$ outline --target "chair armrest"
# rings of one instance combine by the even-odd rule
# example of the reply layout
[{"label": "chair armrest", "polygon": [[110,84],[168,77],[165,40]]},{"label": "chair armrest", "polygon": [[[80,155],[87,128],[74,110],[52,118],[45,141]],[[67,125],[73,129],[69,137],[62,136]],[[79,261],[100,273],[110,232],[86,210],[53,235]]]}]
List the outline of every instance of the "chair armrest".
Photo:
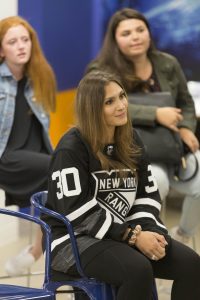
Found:
[{"label": "chair armrest", "polygon": [[70,239],[74,256],[77,269],[77,270],[81,277],[87,278],[87,276],[85,275],[81,266],[80,257],[77,245],[76,238],[74,232],[73,227],[71,223],[67,217],[54,211],[49,209],[45,207],[45,204],[47,200],[47,195],[48,195],[47,191],[43,191],[33,194],[31,197],[31,202],[35,208],[36,207],[38,209],[44,214],[48,215],[61,221],[62,222],[63,222],[66,227],[69,234]]}]

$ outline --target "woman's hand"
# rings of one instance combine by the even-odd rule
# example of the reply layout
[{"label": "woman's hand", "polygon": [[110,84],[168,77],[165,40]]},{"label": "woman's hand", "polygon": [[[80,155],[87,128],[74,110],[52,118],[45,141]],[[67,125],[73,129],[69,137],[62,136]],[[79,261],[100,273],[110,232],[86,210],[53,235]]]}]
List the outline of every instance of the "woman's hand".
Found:
[{"label": "woman's hand", "polygon": [[190,129],[186,128],[180,128],[179,131],[181,138],[190,149],[192,152],[196,152],[199,148],[199,144],[198,140],[194,134]]},{"label": "woman's hand", "polygon": [[167,246],[167,242],[164,237],[164,236],[154,232],[146,231],[141,231],[141,232],[137,237],[137,241],[136,239],[135,245],[144,255],[153,260],[158,260],[162,258],[166,255],[165,248],[166,244]]},{"label": "woman's hand", "polygon": [[178,132],[179,130],[179,128],[177,126],[179,122],[183,120],[183,117],[181,113],[181,109],[173,107],[158,107],[156,111],[156,121],[160,124],[174,131]]}]

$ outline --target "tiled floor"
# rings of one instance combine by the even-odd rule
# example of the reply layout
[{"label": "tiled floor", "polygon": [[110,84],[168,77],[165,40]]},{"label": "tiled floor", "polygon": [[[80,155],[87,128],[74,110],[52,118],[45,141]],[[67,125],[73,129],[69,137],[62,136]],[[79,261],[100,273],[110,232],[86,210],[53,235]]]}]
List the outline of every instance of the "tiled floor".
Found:
[{"label": "tiled floor", "polygon": [[[28,244],[29,237],[23,232],[22,227],[23,229],[27,226],[23,223],[24,224],[18,224],[19,228],[17,229],[21,232],[21,237],[11,244],[9,243],[0,247],[0,283],[18,284],[25,285],[29,284],[31,286],[36,287],[40,287],[42,283],[43,277],[42,275],[38,275],[30,276],[27,280],[27,277],[10,278],[2,279],[1,277],[6,275],[4,268],[4,266],[6,259],[16,254],[20,250]],[[180,208],[173,207],[168,205],[166,213],[166,224],[169,228],[177,224],[180,214]],[[157,285],[159,293],[159,300],[170,300],[170,292],[171,282],[162,280],[163,281],[157,281]],[[31,272],[43,271],[44,266],[44,262],[42,257],[34,265],[31,270]],[[197,252],[200,252],[200,231],[197,232],[195,240]],[[70,300],[74,299],[70,296],[62,295],[57,295],[57,299],[62,300]],[[8,235],[13,233],[11,231]],[[0,196],[1,199],[1,193]]]}]

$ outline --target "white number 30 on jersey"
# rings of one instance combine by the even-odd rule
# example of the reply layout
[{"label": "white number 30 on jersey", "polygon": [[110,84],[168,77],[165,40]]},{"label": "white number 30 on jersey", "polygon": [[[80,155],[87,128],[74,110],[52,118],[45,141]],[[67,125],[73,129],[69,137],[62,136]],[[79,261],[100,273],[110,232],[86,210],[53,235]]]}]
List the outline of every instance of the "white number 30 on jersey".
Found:
[{"label": "white number 30 on jersey", "polygon": [[[62,199],[64,195],[65,196],[67,197],[79,195],[81,192],[81,187],[80,182],[78,169],[74,167],[70,167],[72,168],[67,168],[53,172],[52,176],[52,180],[57,182],[57,190],[58,190],[56,194],[58,199]],[[74,187],[73,189],[69,189],[69,186],[67,182],[67,176],[69,176],[73,179],[74,183],[73,185]]]}]

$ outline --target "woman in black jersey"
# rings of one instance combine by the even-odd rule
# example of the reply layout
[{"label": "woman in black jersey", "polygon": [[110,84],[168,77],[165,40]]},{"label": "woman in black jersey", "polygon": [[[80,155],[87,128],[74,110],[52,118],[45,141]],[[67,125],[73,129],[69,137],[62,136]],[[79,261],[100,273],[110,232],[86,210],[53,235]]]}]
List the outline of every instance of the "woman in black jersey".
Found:
[{"label": "woman in black jersey", "polygon": [[[160,278],[173,280],[171,299],[176,300],[200,300],[199,276],[200,272],[200,256],[188,247],[170,238],[166,228],[159,218],[161,204],[156,182],[151,171],[151,166],[146,157],[142,143],[132,128],[128,112],[128,105],[127,96],[122,85],[115,75],[96,71],[88,74],[81,81],[78,87],[76,99],[76,105],[77,125],[66,133],[61,139],[54,152],[50,167],[47,207],[67,216],[71,221],[75,230],[83,269],[87,275],[114,285],[118,287],[117,300],[151,300],[153,278]],[[72,256],[69,238],[64,227],[50,216],[45,216],[45,220],[52,227],[53,239],[51,247],[52,251],[52,269],[73,275],[77,275]]]}]

